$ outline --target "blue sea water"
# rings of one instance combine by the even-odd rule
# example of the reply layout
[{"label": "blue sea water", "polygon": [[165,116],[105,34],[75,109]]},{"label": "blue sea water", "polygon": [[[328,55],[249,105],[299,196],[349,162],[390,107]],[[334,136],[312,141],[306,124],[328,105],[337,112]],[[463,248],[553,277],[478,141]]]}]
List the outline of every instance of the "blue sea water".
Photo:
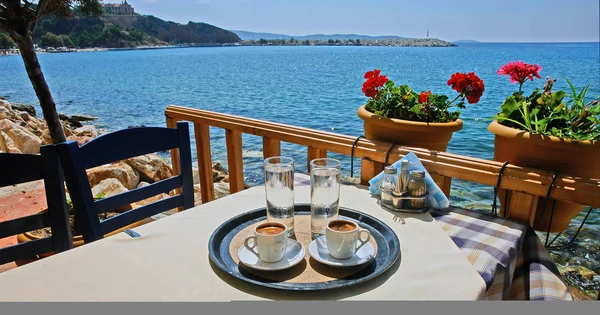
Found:
[{"label": "blue sea water", "polygon": [[[465,127],[453,136],[448,148],[449,152],[487,159],[493,158],[493,134],[487,131],[490,117],[496,114],[503,99],[517,89],[508,78],[495,74],[499,67],[510,61],[517,60],[542,65],[541,75],[559,79],[554,87],[566,89],[565,76],[580,88],[590,83],[589,97],[600,96],[600,43],[482,43],[478,44],[464,44],[451,48],[383,47],[248,47],[202,48],[58,54],[40,54],[39,58],[59,111],[68,114],[85,114],[97,116],[96,126],[110,130],[122,129],[132,125],[165,126],[164,108],[172,104],[227,113],[357,136],[362,134],[362,122],[356,115],[357,108],[367,100],[361,92],[364,72],[376,68],[396,83],[407,83],[415,89],[455,95],[446,83],[452,73],[474,71],[484,80],[486,89],[479,103],[467,107],[461,114]],[[0,57],[0,94],[15,102],[38,104],[19,56]],[[452,203],[467,207],[490,209],[493,188],[454,180]],[[246,180],[251,183],[261,183],[261,138],[244,135],[244,163]],[[592,215],[592,225],[581,244],[586,251],[598,251],[600,235],[600,217]],[[295,157],[299,170],[306,170],[306,148],[284,143],[282,153]],[[226,161],[223,130],[212,129],[214,161]],[[524,84],[525,92],[544,85],[544,79]],[[595,255],[587,264],[599,272],[600,258]],[[346,174],[349,170],[349,157],[341,157]]]}]

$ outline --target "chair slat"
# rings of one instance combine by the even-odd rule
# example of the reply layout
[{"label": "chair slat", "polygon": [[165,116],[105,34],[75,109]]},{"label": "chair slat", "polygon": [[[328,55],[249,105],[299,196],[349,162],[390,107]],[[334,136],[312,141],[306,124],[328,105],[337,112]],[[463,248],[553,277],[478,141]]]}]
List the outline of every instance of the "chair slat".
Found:
[{"label": "chair slat", "polygon": [[2,173],[0,177],[0,187],[23,183],[38,180],[42,178],[42,166],[41,159],[39,155],[22,154],[0,153],[0,165],[11,166],[2,168]]},{"label": "chair slat", "polygon": [[52,241],[51,237],[48,237],[40,239],[34,240],[0,249],[0,265],[6,263],[21,259],[30,258],[38,254],[41,254],[53,251]]},{"label": "chair slat", "polygon": [[39,229],[46,227],[49,223],[49,216],[47,212],[45,212],[18,218],[14,219],[8,221],[0,222],[0,239],[22,233]]},{"label": "chair slat", "polygon": [[101,223],[103,234],[107,234],[113,231],[138,221],[171,209],[177,208],[182,202],[182,195],[177,195],[131,210],[110,218]]},{"label": "chair slat", "polygon": [[80,148],[83,154],[86,158],[83,165],[87,169],[106,164],[111,162],[118,161],[150,153],[157,152],[166,151],[177,147],[177,129],[153,127],[143,127],[126,129],[103,135],[87,143]]},{"label": "chair slat", "polygon": [[109,197],[96,201],[97,213],[103,213],[109,211],[113,211],[119,207],[163,193],[167,193],[174,189],[182,186],[181,176],[179,175],[163,180],[159,181],[144,187],[135,189],[130,191]]}]

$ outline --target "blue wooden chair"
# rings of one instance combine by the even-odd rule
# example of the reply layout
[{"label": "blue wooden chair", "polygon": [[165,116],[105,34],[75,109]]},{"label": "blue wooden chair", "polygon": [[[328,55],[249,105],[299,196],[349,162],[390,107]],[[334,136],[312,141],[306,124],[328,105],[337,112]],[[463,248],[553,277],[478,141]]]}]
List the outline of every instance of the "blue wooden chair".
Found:
[{"label": "blue wooden chair", "polygon": [[[80,147],[75,141],[71,141],[57,145],[63,167],[70,196],[76,211],[77,225],[86,243],[101,239],[106,234],[133,223],[171,209],[180,207],[185,210],[194,206],[193,181],[188,122],[178,122],[176,128],[145,127],[125,129],[98,137]],[[90,168],[150,153],[165,151],[172,149],[179,149],[179,156],[180,174],[127,192],[95,201],[92,194],[86,171]],[[125,212],[100,222],[98,217],[99,213],[109,212],[131,203],[164,193],[168,193],[176,188],[181,188],[180,194],[137,208]]]},{"label": "blue wooden chair", "polygon": [[0,176],[0,187],[28,182],[43,179],[45,187],[48,211],[7,221],[0,222],[0,239],[22,233],[39,229],[50,226],[52,232],[51,236],[7,247],[0,249],[0,265],[10,262],[33,257],[40,254],[51,252],[58,253],[73,248],[73,244],[65,196],[63,176],[55,146],[42,146],[40,155],[0,153],[0,165],[5,165]]}]

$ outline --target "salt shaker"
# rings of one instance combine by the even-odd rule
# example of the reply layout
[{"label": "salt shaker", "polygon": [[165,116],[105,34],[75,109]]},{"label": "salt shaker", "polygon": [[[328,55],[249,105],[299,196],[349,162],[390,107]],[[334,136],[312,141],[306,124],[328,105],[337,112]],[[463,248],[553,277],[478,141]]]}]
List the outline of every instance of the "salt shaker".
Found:
[{"label": "salt shaker", "polygon": [[393,203],[392,202],[392,192],[396,185],[396,168],[390,165],[384,168],[384,175],[380,186],[381,198],[382,202],[389,204]]},{"label": "salt shaker", "polygon": [[[421,170],[416,170],[411,172],[411,177],[408,183],[408,192],[409,196],[414,197],[418,197],[425,196],[426,194],[425,172]],[[410,207],[414,209],[421,209],[425,207],[426,198],[420,199],[410,199]]]}]

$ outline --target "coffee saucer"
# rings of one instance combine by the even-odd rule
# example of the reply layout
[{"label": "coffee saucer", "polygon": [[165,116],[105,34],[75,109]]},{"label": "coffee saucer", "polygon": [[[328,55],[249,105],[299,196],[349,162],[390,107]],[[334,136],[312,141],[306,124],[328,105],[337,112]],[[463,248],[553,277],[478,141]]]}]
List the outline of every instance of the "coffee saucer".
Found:
[{"label": "coffee saucer", "polygon": [[286,269],[295,266],[303,260],[305,256],[305,249],[300,243],[295,240],[287,238],[287,246],[285,255],[282,260],[274,263],[268,263],[261,260],[253,253],[249,249],[242,245],[242,246],[238,251],[238,257],[241,264],[253,269],[265,271],[273,271]]},{"label": "coffee saucer", "polygon": [[375,256],[375,248],[369,241],[357,251],[354,256],[348,259],[337,259],[329,255],[329,253],[325,236],[321,236],[311,242],[308,247],[308,251],[311,257],[324,264],[337,267],[345,267],[361,265],[371,261]]}]

